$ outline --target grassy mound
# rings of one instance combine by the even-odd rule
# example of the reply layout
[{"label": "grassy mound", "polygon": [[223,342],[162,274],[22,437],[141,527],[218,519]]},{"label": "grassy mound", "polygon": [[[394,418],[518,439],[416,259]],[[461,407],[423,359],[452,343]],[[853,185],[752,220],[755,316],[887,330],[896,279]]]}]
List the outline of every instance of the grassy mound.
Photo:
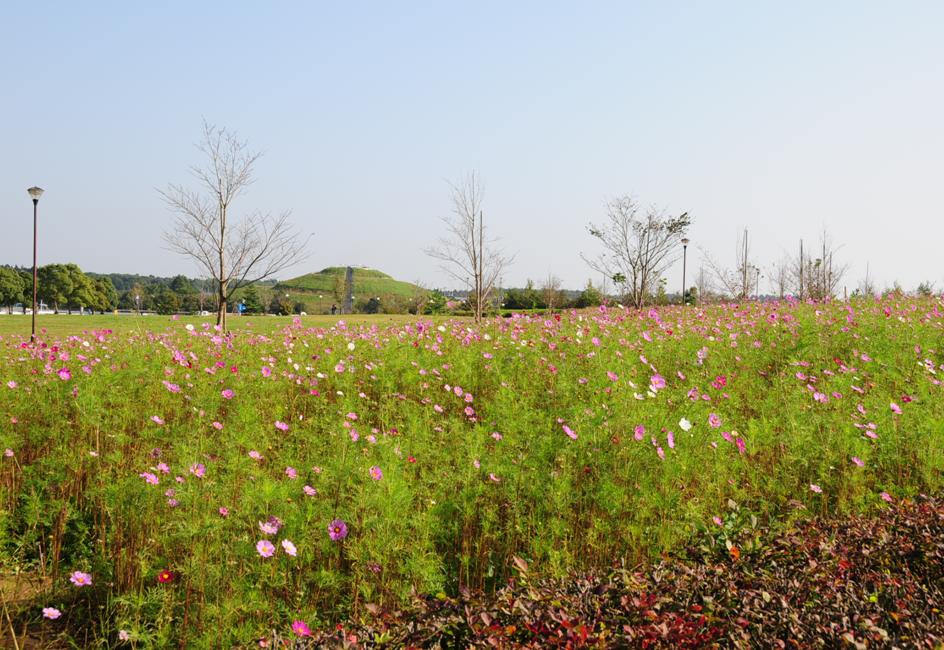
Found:
[{"label": "grassy mound", "polygon": [[[426,293],[423,289],[411,283],[397,280],[386,274],[377,270],[362,268],[354,268],[354,293],[355,297],[390,296],[411,297],[419,293]],[[276,292],[286,290],[307,293],[316,293],[324,295],[333,295],[336,291],[340,297],[344,295],[338,291],[343,287],[346,271],[346,267],[328,267],[316,273],[311,273],[280,282],[275,288]]]}]

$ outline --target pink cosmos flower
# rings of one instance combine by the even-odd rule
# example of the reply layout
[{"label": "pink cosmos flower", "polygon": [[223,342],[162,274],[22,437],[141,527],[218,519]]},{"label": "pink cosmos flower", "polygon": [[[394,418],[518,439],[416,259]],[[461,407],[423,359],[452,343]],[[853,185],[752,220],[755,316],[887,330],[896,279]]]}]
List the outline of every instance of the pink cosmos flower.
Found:
[{"label": "pink cosmos flower", "polygon": [[255,450],[250,450],[248,453],[249,457],[254,460],[258,461],[262,459],[263,457],[260,452],[259,452]]},{"label": "pink cosmos flower", "polygon": [[712,428],[716,428],[720,427],[721,423],[721,418],[715,413],[710,413],[708,417],[708,423]]},{"label": "pink cosmos flower", "polygon": [[199,478],[203,478],[205,476],[206,470],[205,466],[201,463],[195,463],[190,466],[189,472]]},{"label": "pink cosmos flower", "polygon": [[273,522],[267,521],[265,522],[257,522],[260,529],[264,534],[269,535],[274,535],[278,533],[279,527]]},{"label": "pink cosmos flower", "polygon": [[493,473],[489,473],[489,478],[492,482],[499,483],[501,480],[498,476]]},{"label": "pink cosmos flower", "polygon": [[4,452],[4,456],[9,458],[14,456],[15,454],[13,450],[9,448],[6,448]]},{"label": "pink cosmos flower", "polygon": [[309,485],[304,485],[303,490],[304,494],[310,497],[316,496],[318,493],[317,489]]},{"label": "pink cosmos flower", "polygon": [[223,425],[220,421],[215,421],[211,423],[213,427],[218,430],[222,430],[223,429]]},{"label": "pink cosmos flower", "polygon": [[712,521],[717,525],[722,527],[723,523],[722,519],[718,516],[713,516]]},{"label": "pink cosmos flower", "polygon": [[571,438],[572,440],[576,440],[578,437],[576,433],[568,426],[565,424],[566,425],[562,425],[563,430],[567,436]]},{"label": "pink cosmos flower", "polygon": [[53,607],[44,607],[42,610],[43,617],[47,619],[54,620],[61,616],[61,611]]},{"label": "pink cosmos flower", "polygon": [[674,434],[671,430],[667,434],[667,444],[670,449],[674,449],[675,445],[675,441]]},{"label": "pink cosmos flower", "polygon": [[123,629],[119,630],[118,636],[119,640],[123,641],[127,641],[131,640],[131,636],[129,632],[126,630]]},{"label": "pink cosmos flower", "polygon": [[159,425],[163,425],[166,423],[165,422],[161,417],[157,415],[153,415],[150,419],[154,422]]},{"label": "pink cosmos flower", "polygon": [[293,557],[297,557],[297,549],[295,545],[288,539],[284,539],[281,541],[281,545],[285,553]]},{"label": "pink cosmos flower", "polygon": [[267,378],[271,376],[271,370],[272,369],[267,366],[263,366],[261,370],[261,372],[262,376]]},{"label": "pink cosmos flower", "polygon": [[893,497],[888,493],[884,491],[880,493],[880,497],[885,501],[891,503],[893,502]]},{"label": "pink cosmos flower", "polygon": [[666,382],[664,378],[660,374],[656,374],[651,377],[650,382],[650,386],[655,390],[659,390],[666,387]]},{"label": "pink cosmos flower", "polygon": [[282,431],[288,431],[289,427],[290,426],[286,423],[281,421],[275,421],[274,426],[278,429]]},{"label": "pink cosmos flower", "polygon": [[312,631],[308,625],[302,620],[294,620],[292,624],[292,632],[301,637],[309,636],[313,635]]},{"label": "pink cosmos flower", "polygon": [[658,446],[656,450],[660,460],[664,460],[665,458],[665,453],[662,447]]},{"label": "pink cosmos flower", "polygon": [[217,510],[220,516],[225,518],[229,516],[230,512],[228,508],[226,507],[221,507]]},{"label": "pink cosmos flower", "polygon": [[348,533],[348,529],[346,523],[340,519],[334,519],[328,526],[328,530],[329,536],[332,541],[340,541],[347,537]]},{"label": "pink cosmos flower", "polygon": [[742,438],[739,437],[735,439],[735,443],[738,449],[740,455],[746,454],[746,444]]},{"label": "pink cosmos flower", "polygon": [[144,472],[139,474],[139,477],[143,478],[148,484],[156,485],[160,482],[158,478],[155,474],[148,472]]},{"label": "pink cosmos flower", "polygon": [[855,456],[852,456],[851,459],[853,463],[860,467],[864,467],[864,463],[859,457]]},{"label": "pink cosmos flower", "polygon": [[169,474],[170,472],[169,466],[165,463],[161,462],[157,464],[156,469],[162,473],[165,474]]},{"label": "pink cosmos flower", "polygon": [[609,371],[607,371],[607,375],[610,380],[614,382],[618,381],[618,376],[615,372]]},{"label": "pink cosmos flower", "polygon": [[383,477],[383,473],[380,467],[375,465],[371,467],[369,471],[371,478],[376,481],[380,481]]},{"label": "pink cosmos flower", "polygon": [[898,404],[894,402],[890,402],[890,407],[893,413],[900,415],[902,414],[902,411]]},{"label": "pink cosmos flower", "polygon": [[70,582],[78,587],[88,586],[92,586],[92,578],[90,574],[84,572],[78,571],[74,571],[70,577]]},{"label": "pink cosmos flower", "polygon": [[59,378],[63,381],[68,381],[71,377],[71,371],[67,368],[63,367],[57,371]]},{"label": "pink cosmos flower", "polygon": [[257,542],[256,547],[257,552],[261,557],[266,558],[272,557],[275,551],[275,547],[270,541],[266,540],[261,540]]},{"label": "pink cosmos flower", "polygon": [[645,433],[645,429],[644,425],[640,424],[635,426],[634,431],[634,437],[638,442],[644,439]]},{"label": "pink cosmos flower", "polygon": [[291,466],[287,466],[285,470],[285,473],[288,478],[292,479],[296,479],[297,477],[297,470]]},{"label": "pink cosmos flower", "polygon": [[17,382],[13,380],[9,380],[6,384],[8,388],[13,389],[17,388]]},{"label": "pink cosmos flower", "polygon": [[817,494],[822,493],[822,489],[820,486],[810,483],[809,488],[812,492],[817,493]]},{"label": "pink cosmos flower", "polygon": [[228,400],[230,400],[234,397],[235,393],[230,389],[224,389],[221,393],[222,397]]}]

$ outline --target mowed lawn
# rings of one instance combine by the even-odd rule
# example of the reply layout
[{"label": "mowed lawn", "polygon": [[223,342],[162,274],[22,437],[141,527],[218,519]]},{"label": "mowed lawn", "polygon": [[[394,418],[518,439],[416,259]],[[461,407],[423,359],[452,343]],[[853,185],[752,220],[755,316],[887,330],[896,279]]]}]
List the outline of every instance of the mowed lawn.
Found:
[{"label": "mowed lawn", "polygon": [[[204,316],[181,315],[177,317],[164,315],[109,314],[105,315],[72,315],[64,314],[42,314],[37,316],[37,333],[42,334],[44,329],[49,338],[74,335],[97,330],[111,330],[117,334],[139,331],[160,331],[170,327],[179,328],[180,324],[192,324],[198,327],[204,323],[215,324],[215,314]],[[302,324],[309,328],[332,327],[342,320],[351,325],[375,325],[379,327],[395,326],[414,321],[418,318],[412,315],[366,314],[347,315],[273,316],[268,315],[250,316],[228,315],[228,327],[236,331],[247,330],[267,334],[291,324],[294,318],[300,318]],[[31,319],[29,315],[3,313],[0,317],[0,336],[7,340],[11,337],[22,337],[29,340],[31,328]]]}]

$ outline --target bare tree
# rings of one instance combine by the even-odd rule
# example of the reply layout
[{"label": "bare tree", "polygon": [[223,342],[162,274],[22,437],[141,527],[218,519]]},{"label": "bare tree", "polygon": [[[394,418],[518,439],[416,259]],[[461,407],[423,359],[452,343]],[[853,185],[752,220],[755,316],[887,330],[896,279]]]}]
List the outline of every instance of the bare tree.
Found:
[{"label": "bare tree", "polygon": [[677,217],[667,216],[665,210],[649,207],[644,215],[634,199],[626,195],[606,202],[606,220],[602,225],[590,224],[588,228],[591,235],[601,241],[604,251],[595,257],[581,256],[589,266],[622,287],[625,295],[634,307],[639,308],[644,305],[664,272],[678,257],[679,242],[691,224],[691,219],[687,212]]},{"label": "bare tree", "polygon": [[472,304],[475,321],[480,322],[496,282],[504,270],[513,260],[513,256],[507,256],[496,247],[496,240],[486,238],[482,203],[484,198],[482,186],[474,171],[458,182],[450,183],[453,216],[441,218],[447,229],[447,235],[436,244],[425,249],[426,254],[445,263],[440,267],[455,279],[468,287],[470,291],[469,299]]},{"label": "bare tree", "polygon": [[204,122],[202,140],[196,146],[206,159],[204,164],[191,166],[191,171],[201,188],[193,189],[171,184],[159,192],[165,202],[177,215],[173,228],[164,232],[164,239],[170,249],[190,258],[212,278],[217,296],[217,324],[226,329],[227,301],[239,287],[266,279],[306,258],[305,250],[309,237],[302,240],[290,223],[288,211],[277,215],[255,212],[234,223],[229,217],[230,205],[253,181],[253,167],[261,154],[249,150],[246,142],[238,139],[234,133]]},{"label": "bare tree", "polygon": [[561,282],[560,278],[549,273],[542,287],[542,291],[544,295],[546,305],[550,311],[561,306],[564,300],[563,292],[561,290]]},{"label": "bare tree", "polygon": [[778,297],[782,300],[788,292],[791,285],[791,259],[786,255],[773,264],[769,270],[770,285]]},{"label": "bare tree", "polygon": [[848,270],[848,264],[841,263],[837,258],[837,253],[840,247],[832,241],[828,233],[824,230],[821,234],[819,247],[812,250],[805,249],[803,241],[800,242],[799,256],[790,261],[790,269],[791,279],[800,299],[825,300],[834,297],[837,293],[841,282]]},{"label": "bare tree", "polygon": [[721,290],[736,300],[746,300],[757,291],[760,274],[757,265],[752,262],[748,230],[744,229],[743,234],[738,238],[735,250],[735,266],[732,270],[722,266],[711,257],[706,251],[702,250],[703,258],[705,263],[720,286]]},{"label": "bare tree", "polygon": [[698,272],[695,277],[695,286],[697,291],[699,302],[708,300],[713,290],[713,284],[709,273],[704,266],[700,266]]},{"label": "bare tree", "polygon": [[865,277],[859,285],[859,291],[863,296],[871,298],[877,294],[877,289],[873,279],[870,274],[870,264],[867,262]]}]

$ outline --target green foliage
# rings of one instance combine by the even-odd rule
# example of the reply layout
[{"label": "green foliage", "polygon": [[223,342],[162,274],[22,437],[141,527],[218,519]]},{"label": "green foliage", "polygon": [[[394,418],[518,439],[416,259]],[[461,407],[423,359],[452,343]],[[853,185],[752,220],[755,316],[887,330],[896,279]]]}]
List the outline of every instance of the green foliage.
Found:
[{"label": "green foliage", "polygon": [[[11,306],[16,303],[24,301],[27,289],[27,285],[20,274],[14,268],[4,266],[0,268],[0,305]],[[32,282],[29,282],[29,288],[31,289]]]},{"label": "green foliage", "polygon": [[594,286],[589,279],[586,286],[575,301],[574,306],[577,308],[584,308],[596,306],[603,304],[605,299],[601,291]]},{"label": "green foliage", "polygon": [[[35,623],[41,606],[62,606],[74,646],[109,645],[120,629],[132,631],[142,646],[247,647],[274,629],[286,632],[294,619],[323,630],[342,619],[366,617],[366,604],[397,609],[417,594],[457,597],[463,587],[490,592],[506,584],[517,556],[526,559],[535,580],[634,564],[703,543],[718,560],[735,545],[745,557],[763,557],[775,530],[787,530],[801,518],[876,511],[884,502],[940,492],[944,479],[944,405],[941,301],[927,297],[823,304],[769,303],[635,311],[614,308],[486,321],[414,319],[385,328],[383,318],[247,319],[245,327],[224,336],[199,320],[121,317],[133,324],[112,333],[82,324],[68,336],[46,336],[33,347],[13,336],[0,340],[0,448],[12,452],[0,457],[0,555],[7,567],[32,567],[53,583],[28,604]],[[76,569],[92,573],[93,588],[74,588],[67,578]],[[330,540],[327,525],[337,517],[347,523],[347,538]],[[256,545],[266,539],[276,547],[273,557],[261,558]],[[283,539],[298,547],[296,557],[284,552]],[[156,580],[165,568],[176,576],[169,583]],[[259,526],[278,517],[278,532]]]},{"label": "green foliage", "polygon": [[505,291],[503,303],[503,308],[510,310],[528,310],[543,309],[547,308],[547,304],[542,293],[536,289],[532,281],[528,280],[524,289],[509,289]]},{"label": "green foliage", "polygon": [[255,285],[249,285],[244,290],[242,294],[242,302],[244,306],[244,313],[251,314],[258,314],[263,312],[263,306],[256,288]]},{"label": "green foliage", "polygon": [[161,287],[153,297],[152,301],[153,307],[158,314],[166,315],[178,313],[180,306],[180,301],[177,294],[168,287]]},{"label": "green foliage", "polygon": [[440,290],[434,290],[430,292],[429,298],[426,302],[423,309],[423,314],[427,315],[442,314],[447,313],[448,310],[446,306],[447,300],[446,296]]}]

